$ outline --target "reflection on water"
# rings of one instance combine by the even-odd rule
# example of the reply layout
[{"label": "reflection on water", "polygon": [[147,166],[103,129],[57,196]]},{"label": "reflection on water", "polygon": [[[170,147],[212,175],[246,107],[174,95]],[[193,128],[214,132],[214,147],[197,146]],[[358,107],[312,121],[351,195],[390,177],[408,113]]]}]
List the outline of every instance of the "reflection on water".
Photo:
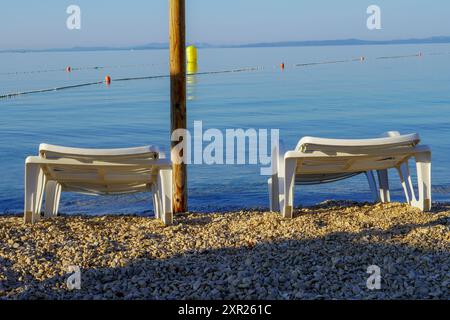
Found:
[{"label": "reflection on water", "polygon": [[198,71],[198,64],[195,62],[189,62],[187,65],[187,98],[190,102],[191,101],[195,100],[196,90],[195,90],[197,82],[197,78],[196,74]]}]

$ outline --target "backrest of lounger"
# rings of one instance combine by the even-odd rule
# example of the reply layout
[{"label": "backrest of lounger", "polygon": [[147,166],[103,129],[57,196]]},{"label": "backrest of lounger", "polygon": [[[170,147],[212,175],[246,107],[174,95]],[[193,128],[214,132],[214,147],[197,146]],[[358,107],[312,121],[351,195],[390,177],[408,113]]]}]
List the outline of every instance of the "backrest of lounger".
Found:
[{"label": "backrest of lounger", "polygon": [[[329,139],[309,137],[302,138],[297,146],[297,152],[315,155],[312,157],[304,157],[297,165],[296,173],[303,177],[297,179],[304,180],[309,177],[304,175],[312,175],[365,172],[371,170],[380,170],[393,167],[400,163],[410,156],[420,140],[418,134],[409,134],[407,135],[397,135],[388,137],[371,139]],[[327,180],[329,177],[325,177],[320,180]]]},{"label": "backrest of lounger", "polygon": [[296,150],[305,153],[321,152],[327,154],[333,155],[346,154],[375,154],[379,151],[385,151],[391,149],[415,147],[420,142],[420,138],[418,134],[408,134],[406,135],[401,135],[388,137],[369,139],[333,139],[310,137],[305,137],[301,139],[297,145]]},{"label": "backrest of lounger", "polygon": [[[113,149],[85,149],[64,147],[45,144],[40,144],[40,157],[51,160],[58,160],[45,166],[44,169],[49,178],[59,182],[65,191],[70,191],[89,194],[118,194],[129,193],[148,190],[156,180],[158,171],[156,167],[140,166],[121,166],[121,164],[135,164],[147,160],[153,160],[164,158],[163,154],[159,152],[157,148],[149,146],[133,148]],[[65,160],[76,160],[80,163],[95,164],[86,166],[80,165],[71,165]],[[111,166],[107,164],[120,164]]]},{"label": "backrest of lounger", "polygon": [[97,149],[75,148],[45,144],[41,144],[39,148],[39,154],[42,158],[49,159],[54,159],[54,160],[63,158],[68,159],[74,159],[82,161],[84,160],[91,161],[119,161],[127,159],[131,160],[134,159],[141,159],[139,160],[164,158],[164,155],[155,147],[151,146],[147,146],[131,148],[107,149]]}]

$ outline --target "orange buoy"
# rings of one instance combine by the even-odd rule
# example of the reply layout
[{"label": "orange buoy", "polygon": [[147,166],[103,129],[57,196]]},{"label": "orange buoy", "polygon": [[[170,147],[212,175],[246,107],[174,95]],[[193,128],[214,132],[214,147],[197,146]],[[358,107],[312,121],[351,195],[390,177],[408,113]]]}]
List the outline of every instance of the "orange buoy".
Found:
[{"label": "orange buoy", "polygon": [[67,66],[66,68],[66,72],[71,72],[72,70],[70,66]]},{"label": "orange buoy", "polygon": [[109,85],[111,82],[111,78],[108,74],[105,78],[105,83]]},{"label": "orange buoy", "polygon": [[282,63],[280,65],[281,70],[284,70],[285,69],[285,65],[286,64]]}]

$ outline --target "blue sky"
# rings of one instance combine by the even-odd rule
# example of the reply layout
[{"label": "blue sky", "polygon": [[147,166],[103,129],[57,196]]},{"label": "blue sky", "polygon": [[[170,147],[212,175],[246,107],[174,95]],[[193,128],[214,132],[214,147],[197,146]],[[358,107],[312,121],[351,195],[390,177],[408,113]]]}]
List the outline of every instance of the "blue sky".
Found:
[{"label": "blue sky", "polygon": [[[297,40],[315,40],[353,38],[374,39],[388,39],[418,37],[427,37],[435,35],[450,35],[450,1],[442,0],[279,0],[187,0],[187,38],[189,42],[202,42],[228,44]],[[0,49],[65,47],[82,46],[116,46],[145,44],[152,42],[167,42],[168,34],[168,0],[74,0],[70,1],[58,0],[42,0],[38,1],[14,0],[0,3]],[[382,30],[369,31],[366,26],[366,8],[372,4],[380,5],[382,12]],[[82,12],[82,29],[69,31],[66,27],[66,8],[72,4],[80,5]]]}]

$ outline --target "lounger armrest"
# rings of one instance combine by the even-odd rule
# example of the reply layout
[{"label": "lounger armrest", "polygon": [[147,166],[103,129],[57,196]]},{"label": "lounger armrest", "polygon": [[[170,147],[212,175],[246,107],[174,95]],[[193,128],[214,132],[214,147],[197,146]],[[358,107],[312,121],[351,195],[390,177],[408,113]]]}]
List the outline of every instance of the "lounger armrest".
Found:
[{"label": "lounger armrest", "polygon": [[308,154],[298,151],[291,151],[293,150],[286,152],[284,155],[284,159],[297,158],[312,157],[316,157],[316,155],[312,154]]},{"label": "lounger armrest", "polygon": [[159,159],[166,159],[166,154],[164,150],[160,150],[162,151],[159,151],[158,156]]},{"label": "lounger armrest", "polygon": [[[389,150],[385,152],[381,150],[371,155],[382,155],[387,154],[385,155],[398,154],[406,154],[408,153],[412,155],[418,153],[431,152],[431,148],[427,145],[419,145],[409,148],[408,151],[403,149]],[[290,159],[311,158],[327,158],[334,157],[329,155],[318,152],[314,153],[304,153],[300,151],[287,151],[284,156],[284,160]],[[353,154],[355,155],[348,154],[350,155],[343,155],[343,157],[365,157],[368,156],[364,154],[362,155]]]},{"label": "lounger armrest", "polygon": [[292,159],[309,158],[329,158],[334,157],[327,154],[322,153],[318,152],[314,153],[306,153],[299,151],[294,151],[293,150],[286,152],[284,155],[284,160]]},{"label": "lounger armrest", "polygon": [[94,167],[98,166],[113,167],[147,167],[156,166],[162,168],[171,168],[172,162],[168,159],[156,159],[152,160],[146,159],[141,161],[139,160],[135,160],[128,162],[112,162],[102,161],[84,162],[74,159],[59,159],[55,160],[42,158],[38,156],[31,156],[27,157],[25,163],[28,164],[56,165],[76,166],[87,167],[91,166]]},{"label": "lounger armrest", "polygon": [[415,147],[414,151],[417,153],[431,152],[431,147],[427,145],[419,145]]},{"label": "lounger armrest", "polygon": [[41,159],[40,157],[32,156],[28,156],[25,160],[26,165],[28,163],[35,163],[35,161],[39,161]]}]

